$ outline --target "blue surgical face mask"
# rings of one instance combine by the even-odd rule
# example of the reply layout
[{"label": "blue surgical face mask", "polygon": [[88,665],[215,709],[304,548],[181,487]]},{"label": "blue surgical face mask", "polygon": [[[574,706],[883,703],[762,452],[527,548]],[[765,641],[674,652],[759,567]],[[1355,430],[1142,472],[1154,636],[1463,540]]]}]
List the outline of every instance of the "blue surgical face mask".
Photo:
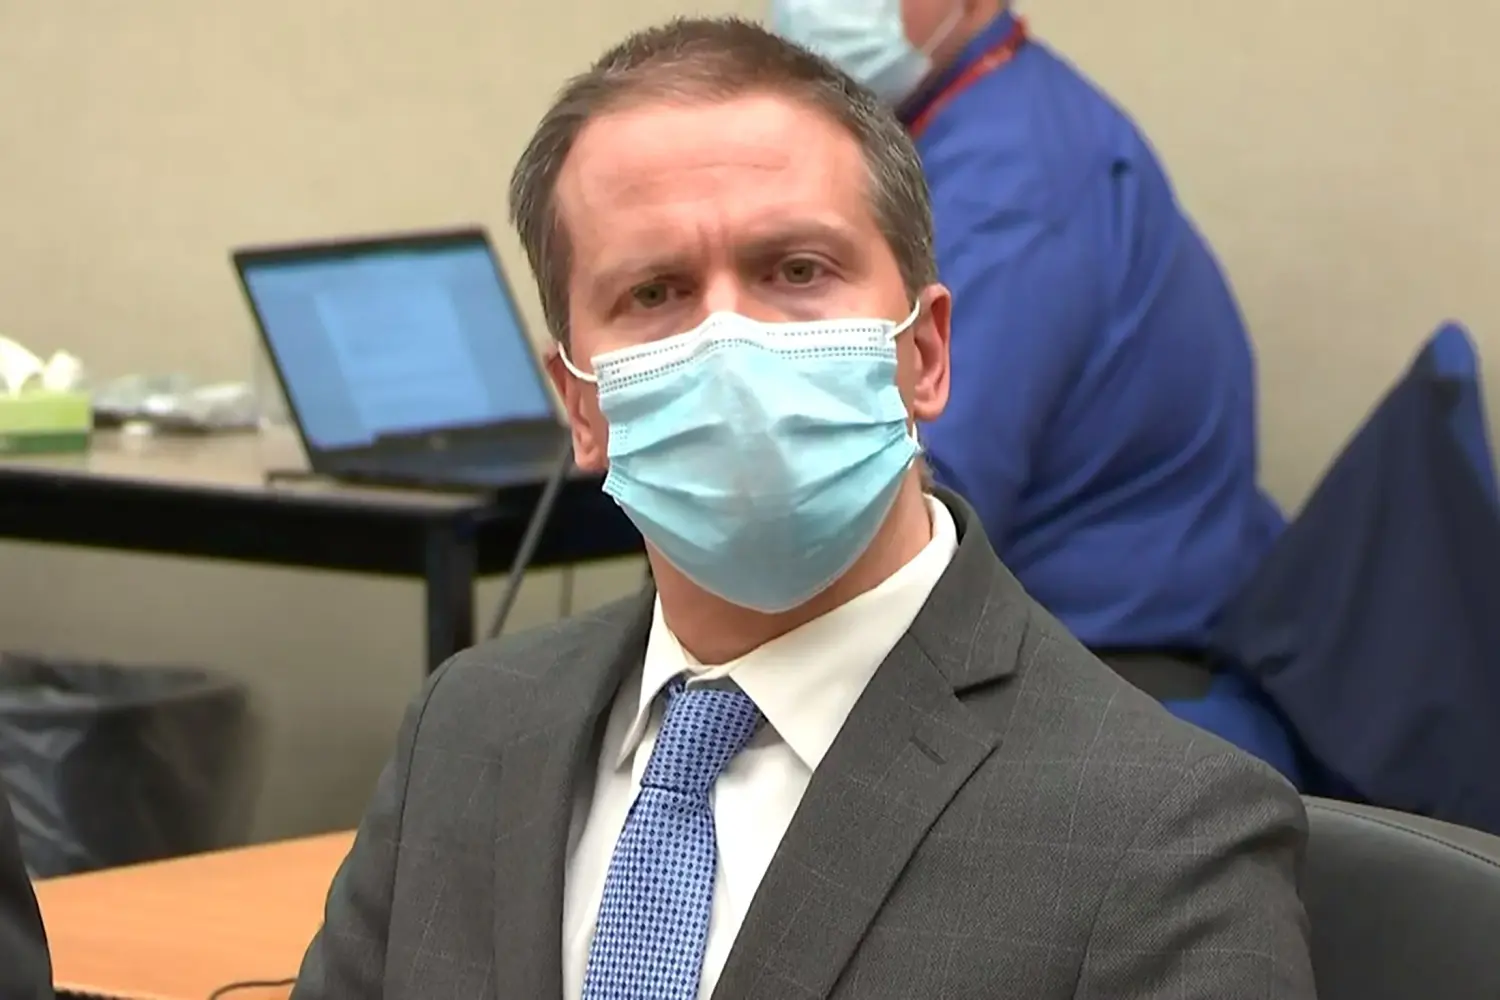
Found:
[{"label": "blue surgical face mask", "polygon": [[933,70],[931,54],[956,28],[964,10],[956,0],[949,15],[922,47],[913,46],[906,36],[900,0],[773,0],[769,27],[784,38],[830,60],[889,105],[896,106],[911,98]]},{"label": "blue surgical face mask", "polygon": [[594,356],[592,376],[563,361],[577,378],[597,382],[601,410],[609,422],[609,471],[604,485],[651,544],[696,584],[734,604],[766,612],[780,612],[801,605],[837,580],[864,552],[880,528],[919,449],[896,383],[896,339],[919,315],[916,308],[905,320],[845,319],[798,323],[762,323],[734,313],[715,313],[694,330],[667,339]]}]

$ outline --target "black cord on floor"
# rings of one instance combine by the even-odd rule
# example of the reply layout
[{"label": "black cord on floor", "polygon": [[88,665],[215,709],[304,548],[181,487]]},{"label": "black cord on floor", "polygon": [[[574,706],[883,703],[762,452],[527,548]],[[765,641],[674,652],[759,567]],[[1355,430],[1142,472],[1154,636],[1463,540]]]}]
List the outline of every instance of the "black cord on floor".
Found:
[{"label": "black cord on floor", "polygon": [[271,989],[294,986],[296,982],[295,978],[275,980],[249,980],[230,983],[215,989],[210,995],[208,1000],[221,1000],[233,993],[253,989]]}]

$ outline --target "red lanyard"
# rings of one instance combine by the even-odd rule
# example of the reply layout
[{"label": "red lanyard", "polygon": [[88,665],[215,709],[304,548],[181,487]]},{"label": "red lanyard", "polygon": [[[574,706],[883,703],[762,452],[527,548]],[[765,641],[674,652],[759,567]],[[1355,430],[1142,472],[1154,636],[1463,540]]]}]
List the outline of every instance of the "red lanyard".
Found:
[{"label": "red lanyard", "polygon": [[1027,42],[1027,30],[1025,21],[1017,16],[1010,31],[1003,40],[987,51],[944,88],[937,93],[910,125],[909,131],[913,138],[917,138],[924,132],[938,112],[981,79],[1007,65]]}]

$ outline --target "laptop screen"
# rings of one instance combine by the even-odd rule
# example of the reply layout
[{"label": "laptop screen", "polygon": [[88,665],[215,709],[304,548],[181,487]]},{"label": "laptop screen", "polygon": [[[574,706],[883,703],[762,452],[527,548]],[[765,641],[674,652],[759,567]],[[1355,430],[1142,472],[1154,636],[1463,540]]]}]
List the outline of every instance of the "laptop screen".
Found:
[{"label": "laptop screen", "polygon": [[323,451],[370,446],[378,437],[555,417],[554,410],[516,308],[483,235],[429,241],[411,240],[248,254],[239,261],[242,279],[308,445]]}]

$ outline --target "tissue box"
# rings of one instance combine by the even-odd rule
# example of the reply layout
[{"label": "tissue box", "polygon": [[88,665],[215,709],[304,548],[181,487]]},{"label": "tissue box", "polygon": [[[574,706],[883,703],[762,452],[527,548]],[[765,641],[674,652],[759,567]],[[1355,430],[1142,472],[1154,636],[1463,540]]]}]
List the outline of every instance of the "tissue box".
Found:
[{"label": "tissue box", "polygon": [[16,396],[0,396],[0,455],[70,452],[87,451],[93,424],[91,398],[86,392],[25,391]]}]

